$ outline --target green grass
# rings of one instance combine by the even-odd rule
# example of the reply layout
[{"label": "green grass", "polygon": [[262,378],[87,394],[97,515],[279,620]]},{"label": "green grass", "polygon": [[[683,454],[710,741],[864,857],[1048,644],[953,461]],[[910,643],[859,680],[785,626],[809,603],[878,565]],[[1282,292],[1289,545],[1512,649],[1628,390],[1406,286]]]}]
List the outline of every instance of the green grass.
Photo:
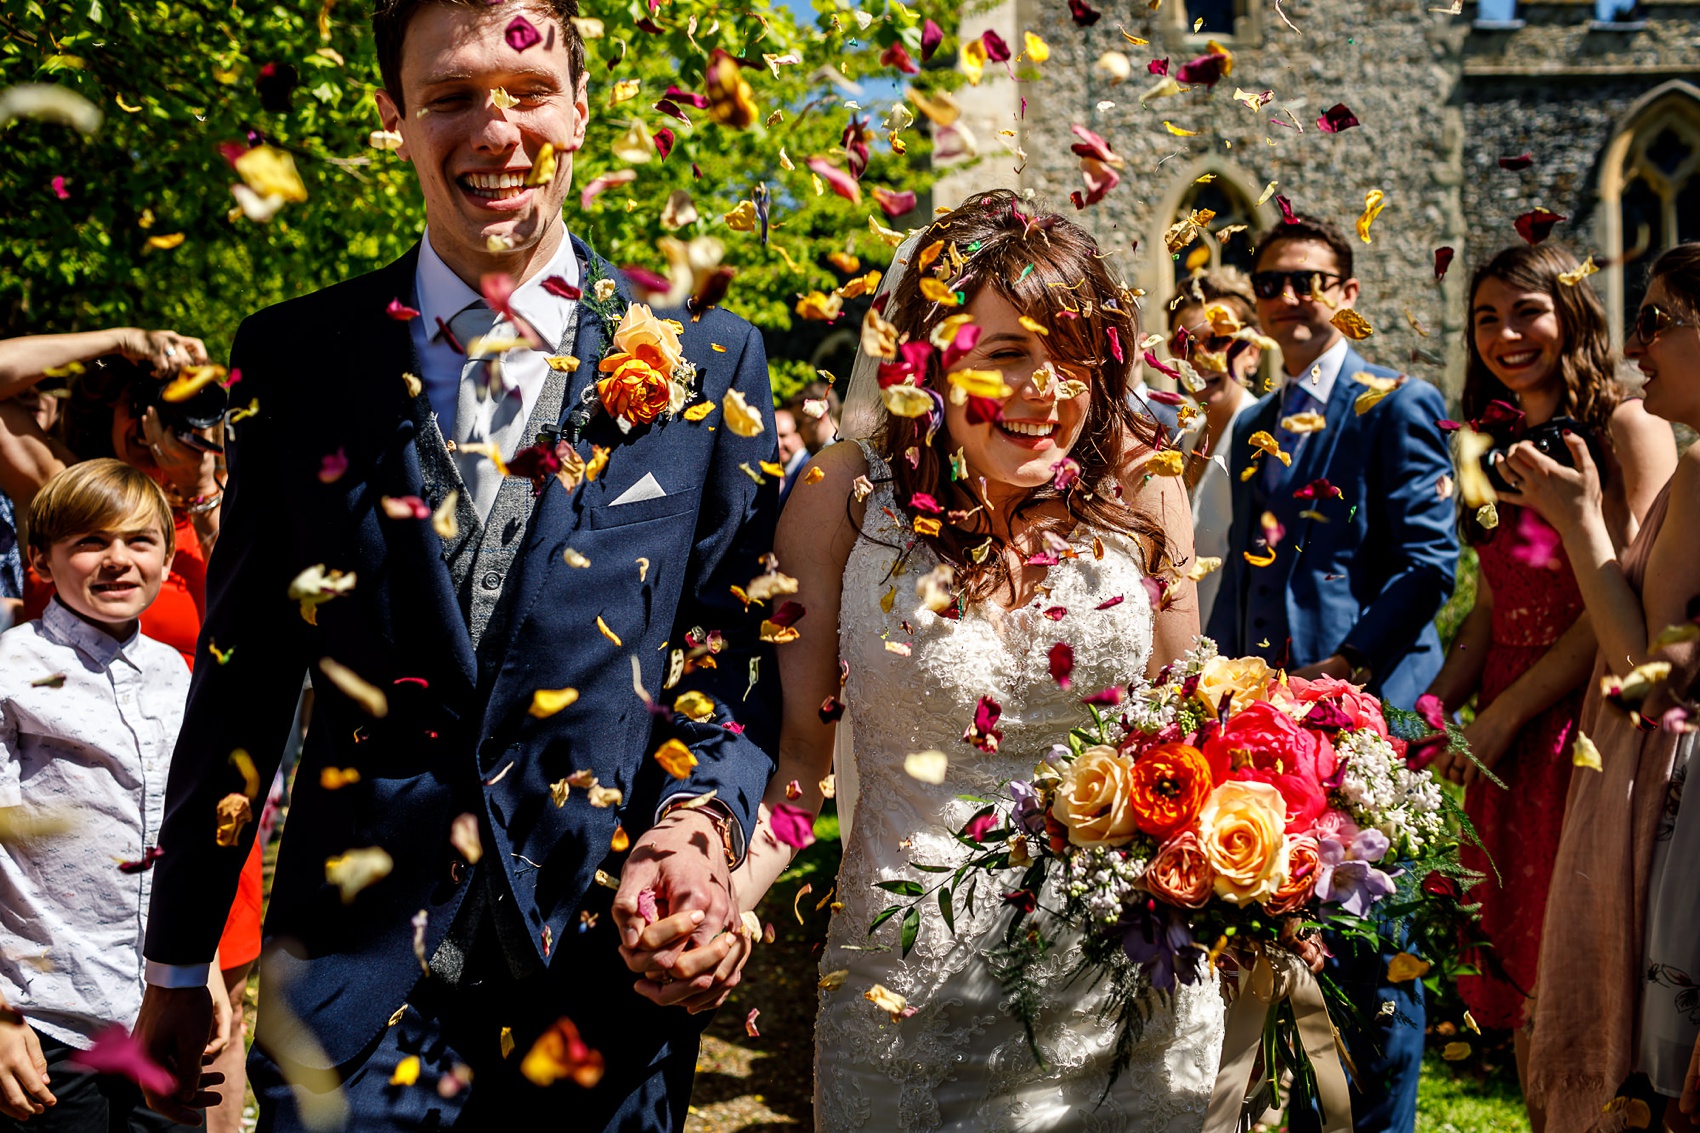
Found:
[{"label": "green grass", "polygon": [[1420,1085],[1416,1133],[1506,1133],[1530,1128],[1513,1067],[1504,1066],[1489,1074],[1461,1073],[1431,1052],[1425,1061]]}]

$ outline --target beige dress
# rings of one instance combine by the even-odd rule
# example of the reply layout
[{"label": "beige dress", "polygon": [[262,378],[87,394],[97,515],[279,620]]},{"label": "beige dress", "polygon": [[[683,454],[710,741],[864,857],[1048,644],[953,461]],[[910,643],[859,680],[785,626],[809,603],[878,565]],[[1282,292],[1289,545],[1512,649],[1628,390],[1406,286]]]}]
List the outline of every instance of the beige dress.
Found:
[{"label": "beige dress", "polygon": [[[1662,730],[1640,732],[1630,717],[1605,704],[1598,685],[1608,666],[1597,658],[1579,724],[1601,752],[1602,771],[1577,770],[1572,777],[1544,926],[1533,1016],[1530,1094],[1545,1105],[1549,1129],[1583,1131],[1594,1125],[1620,1085],[1637,1066],[1638,1010],[1643,994],[1644,926],[1656,841],[1665,819],[1665,806],[1680,734]],[[1620,560],[1627,581],[1639,595],[1652,548],[1668,514],[1669,483],[1650,508],[1640,532]]]}]

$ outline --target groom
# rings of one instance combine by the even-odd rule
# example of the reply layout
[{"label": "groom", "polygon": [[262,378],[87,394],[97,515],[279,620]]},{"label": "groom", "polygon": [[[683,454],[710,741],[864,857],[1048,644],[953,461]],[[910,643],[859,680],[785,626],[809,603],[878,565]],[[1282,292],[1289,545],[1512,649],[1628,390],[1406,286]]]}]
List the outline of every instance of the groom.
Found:
[{"label": "groom", "polygon": [[[372,20],[384,82],[377,103],[423,191],[429,228],[418,246],[388,268],[253,315],[239,330],[231,361],[258,413],[233,427],[223,541],[211,567],[204,644],[169,782],[146,946],[148,985],[136,1035],[181,1083],[154,1108],[189,1122],[211,1013],[204,980],[254,829],[246,810],[274,774],[304,670],[319,692],[269,906],[261,1031],[249,1067],[265,1130],[295,1130],[329,1115],[350,1129],[484,1128],[569,1117],[575,1130],[682,1128],[705,1011],[725,997],[749,948],[728,889],[770,772],[777,675],[751,610],[733,593],[764,572],[776,515],[771,400],[761,340],[748,324],[719,310],[679,314],[682,332],[630,317],[624,281],[567,228],[561,212],[589,108],[575,0],[377,0]],[[545,181],[545,144],[559,163]],[[688,943],[664,943],[683,924]]]}]

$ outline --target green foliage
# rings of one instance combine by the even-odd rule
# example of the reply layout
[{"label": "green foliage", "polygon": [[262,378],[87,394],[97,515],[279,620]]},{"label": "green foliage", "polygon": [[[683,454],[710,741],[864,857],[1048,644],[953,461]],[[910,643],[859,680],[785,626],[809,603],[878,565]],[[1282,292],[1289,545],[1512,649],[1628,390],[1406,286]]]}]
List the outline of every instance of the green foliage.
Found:
[{"label": "green foliage", "polygon": [[[224,355],[240,318],[261,307],[383,265],[416,241],[424,219],[420,197],[407,164],[367,142],[379,123],[372,96],[379,79],[364,5],[333,0],[276,0],[264,4],[197,0],[0,0],[0,88],[31,82],[58,83],[83,95],[105,112],[102,128],[88,138],[57,124],[25,120],[1,127],[0,334],[47,332],[126,324],[168,326],[205,337],[216,356]],[[879,53],[899,39],[918,60],[921,19],[930,16],[950,28],[955,15],[935,0],[910,8],[888,0],[864,0],[865,10],[818,0],[815,26],[800,26],[789,7],[767,0],[727,7],[700,0],[670,0],[651,16],[647,3],[587,0],[583,15],[602,20],[606,33],[586,43],[593,112],[585,148],[576,156],[575,188],[625,165],[610,149],[636,119],[677,133],[676,149],[636,166],[637,180],[604,193],[581,212],[576,194],[569,196],[568,224],[617,264],[664,271],[659,212],[674,189],[691,193],[700,218],[672,235],[719,237],[737,274],[723,305],[771,331],[790,328],[796,294],[842,283],[826,254],[846,250],[882,267],[890,251],[868,228],[869,215],[891,227],[867,193],[875,185],[919,191],[925,208],[931,144],[920,125],[901,134],[908,154],[895,154],[880,123],[891,102],[862,97],[871,153],[860,206],[816,188],[804,162],[817,155],[845,167],[841,138],[858,94],[842,84],[875,78],[881,91],[897,92]],[[240,180],[218,148],[263,140],[291,153],[309,196],[260,224],[235,209],[230,187]],[[729,128],[681,102],[692,126],[652,109],[670,85],[701,93],[709,53],[718,47],[755,65],[739,71],[752,86],[758,120],[746,130]],[[721,218],[760,185],[772,195],[770,239],[731,230]],[[300,76],[286,108],[264,109],[259,86],[268,63]],[[915,78],[929,90],[955,85],[953,72],[936,68]],[[636,95],[611,105],[621,80],[637,80]],[[184,236],[174,249],[149,248],[149,238]]]}]

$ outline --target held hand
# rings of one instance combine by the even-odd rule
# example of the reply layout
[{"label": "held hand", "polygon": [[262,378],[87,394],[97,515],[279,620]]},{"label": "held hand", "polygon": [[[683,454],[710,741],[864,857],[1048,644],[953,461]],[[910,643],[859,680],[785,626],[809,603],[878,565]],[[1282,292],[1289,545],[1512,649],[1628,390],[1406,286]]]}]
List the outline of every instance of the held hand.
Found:
[{"label": "held hand", "polygon": [[1602,493],[1597,469],[1582,437],[1567,432],[1564,439],[1576,467],[1567,468],[1543,454],[1527,442],[1520,442],[1510,448],[1508,456],[1497,465],[1501,474],[1514,488],[1513,492],[1500,494],[1509,502],[1529,507],[1562,534],[1572,531],[1591,515],[1598,515],[1602,507]]},{"label": "held hand", "polygon": [[48,1086],[47,1063],[36,1034],[20,1015],[9,1009],[0,1009],[0,1114],[21,1122],[57,1103]]},{"label": "held hand", "polygon": [[[741,927],[718,934],[709,944],[691,948],[682,953],[670,971],[652,967],[633,987],[639,994],[662,1006],[678,1005],[692,1014],[718,1008],[741,981],[741,970],[753,951],[753,941],[746,928]],[[639,947],[660,947],[693,931],[699,914],[695,912],[658,921],[645,930]]]},{"label": "held hand", "polygon": [[1350,678],[1352,671],[1351,663],[1337,653],[1321,661],[1294,671],[1290,675],[1307,680],[1313,680],[1319,677],[1326,676],[1345,680]]},{"label": "held hand", "polygon": [[213,998],[207,987],[169,988],[151,985],[147,986],[133,1035],[146,1054],[178,1079],[176,1093],[164,1096],[144,1089],[144,1097],[150,1109],[180,1123],[197,1126],[203,1123],[198,1111],[220,1103],[220,1093],[207,1088],[222,1083],[223,1074],[200,1072],[204,1054],[213,1031],[214,1017]]},{"label": "held hand", "polygon": [[[621,954],[630,970],[640,973],[654,969],[671,970],[687,945],[706,946],[718,933],[739,925],[738,911],[732,897],[730,877],[718,830],[710,817],[684,808],[673,812],[638,840],[624,868],[612,911],[621,939]],[[644,937],[646,922],[638,911],[638,895],[646,889],[652,893],[658,909],[667,918],[697,910],[705,915],[690,935],[653,948],[654,936]]]},{"label": "held hand", "polygon": [[131,361],[151,365],[156,376],[163,378],[173,377],[184,365],[205,365],[210,358],[202,340],[167,330],[143,331],[138,329],[126,335],[119,348],[120,352]]}]

